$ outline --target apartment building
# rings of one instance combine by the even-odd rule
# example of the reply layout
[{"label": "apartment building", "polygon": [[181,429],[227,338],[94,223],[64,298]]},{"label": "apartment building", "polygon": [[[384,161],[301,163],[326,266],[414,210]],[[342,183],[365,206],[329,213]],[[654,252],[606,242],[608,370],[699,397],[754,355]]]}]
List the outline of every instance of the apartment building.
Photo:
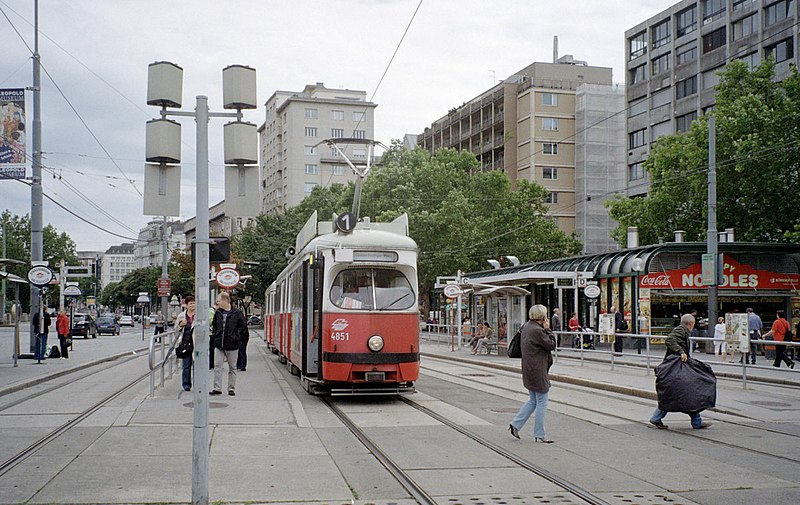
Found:
[{"label": "apartment building", "polygon": [[713,108],[715,103],[715,86],[719,81],[718,73],[729,62],[736,59],[744,61],[752,68],[771,55],[776,63],[776,78],[781,79],[788,75],[791,65],[797,65],[798,15],[795,0],[684,0],[626,31],[626,84],[628,152],[627,157],[627,190],[629,196],[647,194],[650,182],[642,167],[655,141],[661,136],[687,131],[692,121]]},{"label": "apartment building", "polygon": [[[374,110],[377,105],[366,100],[366,91],[326,88],[322,82],[305,86],[302,92],[276,91],[265,104],[266,119],[259,129],[263,198],[262,210],[269,214],[281,213],[298,204],[317,186],[327,187],[333,184],[346,184],[357,177],[336,150],[321,142],[326,139],[339,138],[374,139]],[[349,159],[363,163],[367,161],[368,151],[364,145],[353,144],[340,146]]]},{"label": "apartment building", "polygon": [[[591,66],[568,55],[559,58],[554,48],[554,63],[535,62],[438,119],[419,136],[418,145],[433,154],[442,147],[473,151],[480,163],[480,171],[503,170],[508,176],[514,189],[520,179],[537,182],[550,191],[548,216],[566,233],[575,232],[584,244],[584,252],[593,253],[616,249],[616,244],[609,244],[608,233],[613,225],[601,203],[618,191],[624,191],[624,122],[610,117],[624,107],[624,95],[621,87],[612,84],[612,68]],[[592,122],[598,115],[610,119],[597,125]],[[590,135],[584,135],[580,125],[594,128]],[[604,133],[595,135],[595,129],[607,129]],[[603,215],[595,219],[589,215],[599,213]],[[593,187],[589,181],[602,183]],[[598,232],[595,227],[606,226]]]},{"label": "apartment building", "polygon": [[109,247],[102,256],[101,261],[102,266],[100,280],[101,284],[101,288],[105,288],[109,283],[121,281],[127,274],[135,270],[134,247],[134,243],[124,243],[120,245]]},{"label": "apartment building", "polygon": [[[152,266],[162,266],[163,220],[152,220],[145,227],[139,230],[134,254],[136,268],[144,268]],[[173,252],[178,251],[184,251],[186,243],[184,232],[184,223],[177,221],[170,221],[168,220],[166,224],[167,228],[167,262],[171,257]]]}]

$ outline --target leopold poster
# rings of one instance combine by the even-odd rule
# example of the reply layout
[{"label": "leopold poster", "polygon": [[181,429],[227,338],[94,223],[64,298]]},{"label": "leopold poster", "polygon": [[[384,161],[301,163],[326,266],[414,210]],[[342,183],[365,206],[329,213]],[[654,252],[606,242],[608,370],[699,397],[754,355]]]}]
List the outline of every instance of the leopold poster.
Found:
[{"label": "leopold poster", "polygon": [[26,131],[24,97],[24,89],[0,89],[0,118],[2,122],[2,136],[0,140],[0,178],[25,178],[25,164],[26,156],[25,149]]}]

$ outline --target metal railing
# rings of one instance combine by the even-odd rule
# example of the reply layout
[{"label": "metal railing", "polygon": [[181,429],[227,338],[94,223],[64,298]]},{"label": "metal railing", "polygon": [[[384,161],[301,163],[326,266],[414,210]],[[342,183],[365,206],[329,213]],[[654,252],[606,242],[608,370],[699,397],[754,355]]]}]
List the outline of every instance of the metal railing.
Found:
[{"label": "metal railing", "polygon": [[[155,390],[155,376],[156,370],[160,370],[160,382],[159,386],[163,388],[165,381],[165,364],[169,369],[167,378],[171,378],[173,374],[173,368],[175,364],[175,360],[171,359],[174,355],[175,346],[179,340],[177,337],[179,332],[175,329],[173,329],[163,333],[151,335],[149,343],[149,350],[148,361],[150,372],[150,396],[154,396]],[[160,349],[160,359],[156,364],[155,355]]]}]

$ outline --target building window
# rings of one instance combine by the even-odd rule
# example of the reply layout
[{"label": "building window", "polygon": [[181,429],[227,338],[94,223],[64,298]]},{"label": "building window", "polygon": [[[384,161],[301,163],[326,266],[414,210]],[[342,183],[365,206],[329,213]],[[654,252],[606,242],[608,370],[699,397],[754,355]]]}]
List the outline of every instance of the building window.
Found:
[{"label": "building window", "polygon": [[793,14],[793,0],[783,0],[764,7],[764,26],[768,27],[792,16]]},{"label": "building window", "polygon": [[554,118],[542,118],[542,129],[546,131],[558,131],[558,119]]},{"label": "building window", "polygon": [[542,105],[549,106],[558,106],[558,95],[555,93],[542,93]]},{"label": "building window", "polygon": [[342,110],[332,110],[331,113],[331,119],[334,121],[343,121],[344,119],[344,111]]},{"label": "building window", "polygon": [[362,122],[366,121],[366,119],[365,112],[354,112],[352,113],[353,121],[358,122]]},{"label": "building window", "polygon": [[345,166],[343,165],[332,165],[331,168],[331,174],[335,176],[341,176],[345,174]]},{"label": "building window", "polygon": [[339,152],[335,147],[331,147],[330,149],[330,153],[331,157],[336,158],[340,157],[340,153]]},{"label": "building window", "polygon": [[543,143],[542,148],[542,153],[546,155],[557,155],[558,153],[558,144],[556,143]]},{"label": "building window", "polygon": [[651,108],[655,109],[656,108],[671,103],[672,99],[672,93],[671,88],[666,88],[656,92],[651,95]]},{"label": "building window", "polygon": [[726,6],[727,0],[703,0],[703,23],[704,25],[723,17],[726,10]]},{"label": "building window", "polygon": [[304,111],[304,118],[307,119],[317,119],[318,117],[318,110],[315,108],[305,108]]},{"label": "building window", "polygon": [[557,180],[558,178],[558,168],[552,167],[544,167],[543,170],[543,179],[548,180]]},{"label": "building window", "polygon": [[663,72],[669,69],[669,65],[671,53],[667,53],[652,60],[651,64],[652,74],[654,76]]},{"label": "building window", "polygon": [[629,39],[629,60],[632,60],[646,54],[647,48],[646,32],[644,31],[636,35],[635,35]]},{"label": "building window", "polygon": [[316,137],[317,135],[317,128],[315,127],[305,127],[305,136],[308,137]]},{"label": "building window", "polygon": [[357,158],[364,159],[366,158],[366,151],[363,149],[354,149],[353,152],[353,158]]},{"label": "building window", "polygon": [[732,3],[732,9],[734,12],[740,10],[745,7],[749,6],[751,4],[756,2],[756,0],[733,0]]},{"label": "building window", "polygon": [[676,65],[680,65],[697,59],[697,45],[694,43],[679,47],[676,51]]},{"label": "building window", "polygon": [[720,77],[717,73],[722,70],[722,67],[718,67],[702,73],[703,78],[702,89],[709,89],[717,85],[720,81]]},{"label": "building window", "polygon": [[314,175],[318,173],[318,166],[315,164],[305,164],[304,171],[305,174],[310,175]]},{"label": "building window", "polygon": [[558,193],[556,192],[550,192],[547,197],[545,197],[544,203],[551,204],[557,204],[558,202]]},{"label": "building window", "polygon": [[651,141],[654,142],[662,136],[669,135],[672,133],[671,128],[671,122],[668,120],[661,123],[656,124],[651,127]]},{"label": "building window", "polygon": [[331,138],[343,138],[344,136],[344,129],[338,128],[332,128],[331,131]]},{"label": "building window", "polygon": [[646,97],[636,102],[629,104],[628,115],[629,117],[633,117],[646,112],[648,107]]},{"label": "building window", "polygon": [[354,130],[353,134],[353,138],[360,139],[365,139],[365,130]]},{"label": "building window", "polygon": [[691,123],[697,118],[697,113],[698,112],[694,111],[687,114],[680,116],[676,117],[676,132],[683,133],[689,131]]},{"label": "building window", "polygon": [[676,89],[676,99],[680,99],[691,95],[697,93],[697,75],[689,78],[682,81],[677,82],[675,87]]},{"label": "building window", "polygon": [[661,23],[652,27],[651,30],[651,40],[652,48],[657,48],[670,42],[671,38],[670,24],[670,20],[668,19]]},{"label": "building window", "polygon": [[628,181],[634,181],[638,180],[643,179],[645,174],[643,164],[642,162],[640,162],[629,165],[628,176]]},{"label": "building window", "polygon": [[758,12],[737,21],[732,24],[732,33],[731,37],[733,41],[746,37],[752,34],[757,33],[758,29]]},{"label": "building window", "polygon": [[646,65],[643,64],[634,68],[629,70],[629,84],[636,84],[642,82],[646,80]]},{"label": "building window", "polygon": [[788,38],[773,45],[765,47],[764,52],[765,58],[773,57],[775,64],[793,58],[793,38]]},{"label": "building window", "polygon": [[697,26],[697,10],[696,6],[693,6],[680,12],[676,16],[676,32],[677,38],[696,30]]},{"label": "building window", "polygon": [[704,54],[713,50],[721,47],[726,44],[726,27],[722,27],[703,36],[703,52]]},{"label": "building window", "polygon": [[304,185],[304,192],[307,193],[311,193],[318,184],[313,182],[305,182]]},{"label": "building window", "polygon": [[642,129],[629,133],[629,149],[633,149],[645,145],[647,142],[647,129]]},{"label": "building window", "polygon": [[754,52],[740,58],[740,60],[745,62],[748,66],[749,70],[751,71],[760,64],[760,60],[758,52]]},{"label": "building window", "polygon": [[304,154],[307,155],[315,155],[317,154],[316,150],[316,146],[310,145],[305,145],[304,148]]}]

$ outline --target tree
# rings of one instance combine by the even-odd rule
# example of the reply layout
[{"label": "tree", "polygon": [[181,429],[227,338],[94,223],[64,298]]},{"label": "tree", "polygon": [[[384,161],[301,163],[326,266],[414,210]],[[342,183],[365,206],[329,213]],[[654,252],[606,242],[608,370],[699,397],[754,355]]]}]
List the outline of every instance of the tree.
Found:
[{"label": "tree", "polygon": [[[800,172],[798,142],[800,138],[800,76],[795,68],[783,82],[775,82],[773,61],[768,59],[751,72],[742,61],[731,62],[720,74],[720,83],[717,87],[714,114],[716,118],[717,214],[717,229],[736,228],[737,239],[744,241],[800,241],[800,234],[795,224],[800,220],[800,213],[792,197],[800,188]],[[619,196],[609,202],[610,215],[620,224],[611,235],[622,244],[628,226],[639,226],[641,244],[657,243],[659,239],[671,237],[674,230],[685,230],[688,240],[706,240],[707,213],[708,117],[702,116],[693,122],[688,132],[659,138],[645,164],[652,186],[647,197],[630,199]]]},{"label": "tree", "polygon": [[[545,217],[547,191],[538,184],[521,181],[517,192],[510,191],[510,183],[504,172],[477,172],[477,162],[473,154],[444,149],[432,157],[421,149],[409,150],[396,141],[363,184],[361,216],[370,216],[377,221],[388,222],[404,213],[408,213],[410,234],[419,246],[419,280],[421,293],[430,293],[437,275],[455,274],[458,269],[466,272],[486,269],[486,259],[515,254],[523,262],[555,258],[580,252],[579,242],[563,233],[553,222]],[[273,281],[286,264],[283,254],[287,246],[294,245],[295,236],[313,210],[317,210],[321,219],[350,209],[354,185],[318,188],[297,207],[280,216],[260,216],[254,225],[240,234],[234,242],[234,251],[238,258],[250,257],[261,263],[257,271],[260,277],[258,295],[260,300],[267,285]]]}]

